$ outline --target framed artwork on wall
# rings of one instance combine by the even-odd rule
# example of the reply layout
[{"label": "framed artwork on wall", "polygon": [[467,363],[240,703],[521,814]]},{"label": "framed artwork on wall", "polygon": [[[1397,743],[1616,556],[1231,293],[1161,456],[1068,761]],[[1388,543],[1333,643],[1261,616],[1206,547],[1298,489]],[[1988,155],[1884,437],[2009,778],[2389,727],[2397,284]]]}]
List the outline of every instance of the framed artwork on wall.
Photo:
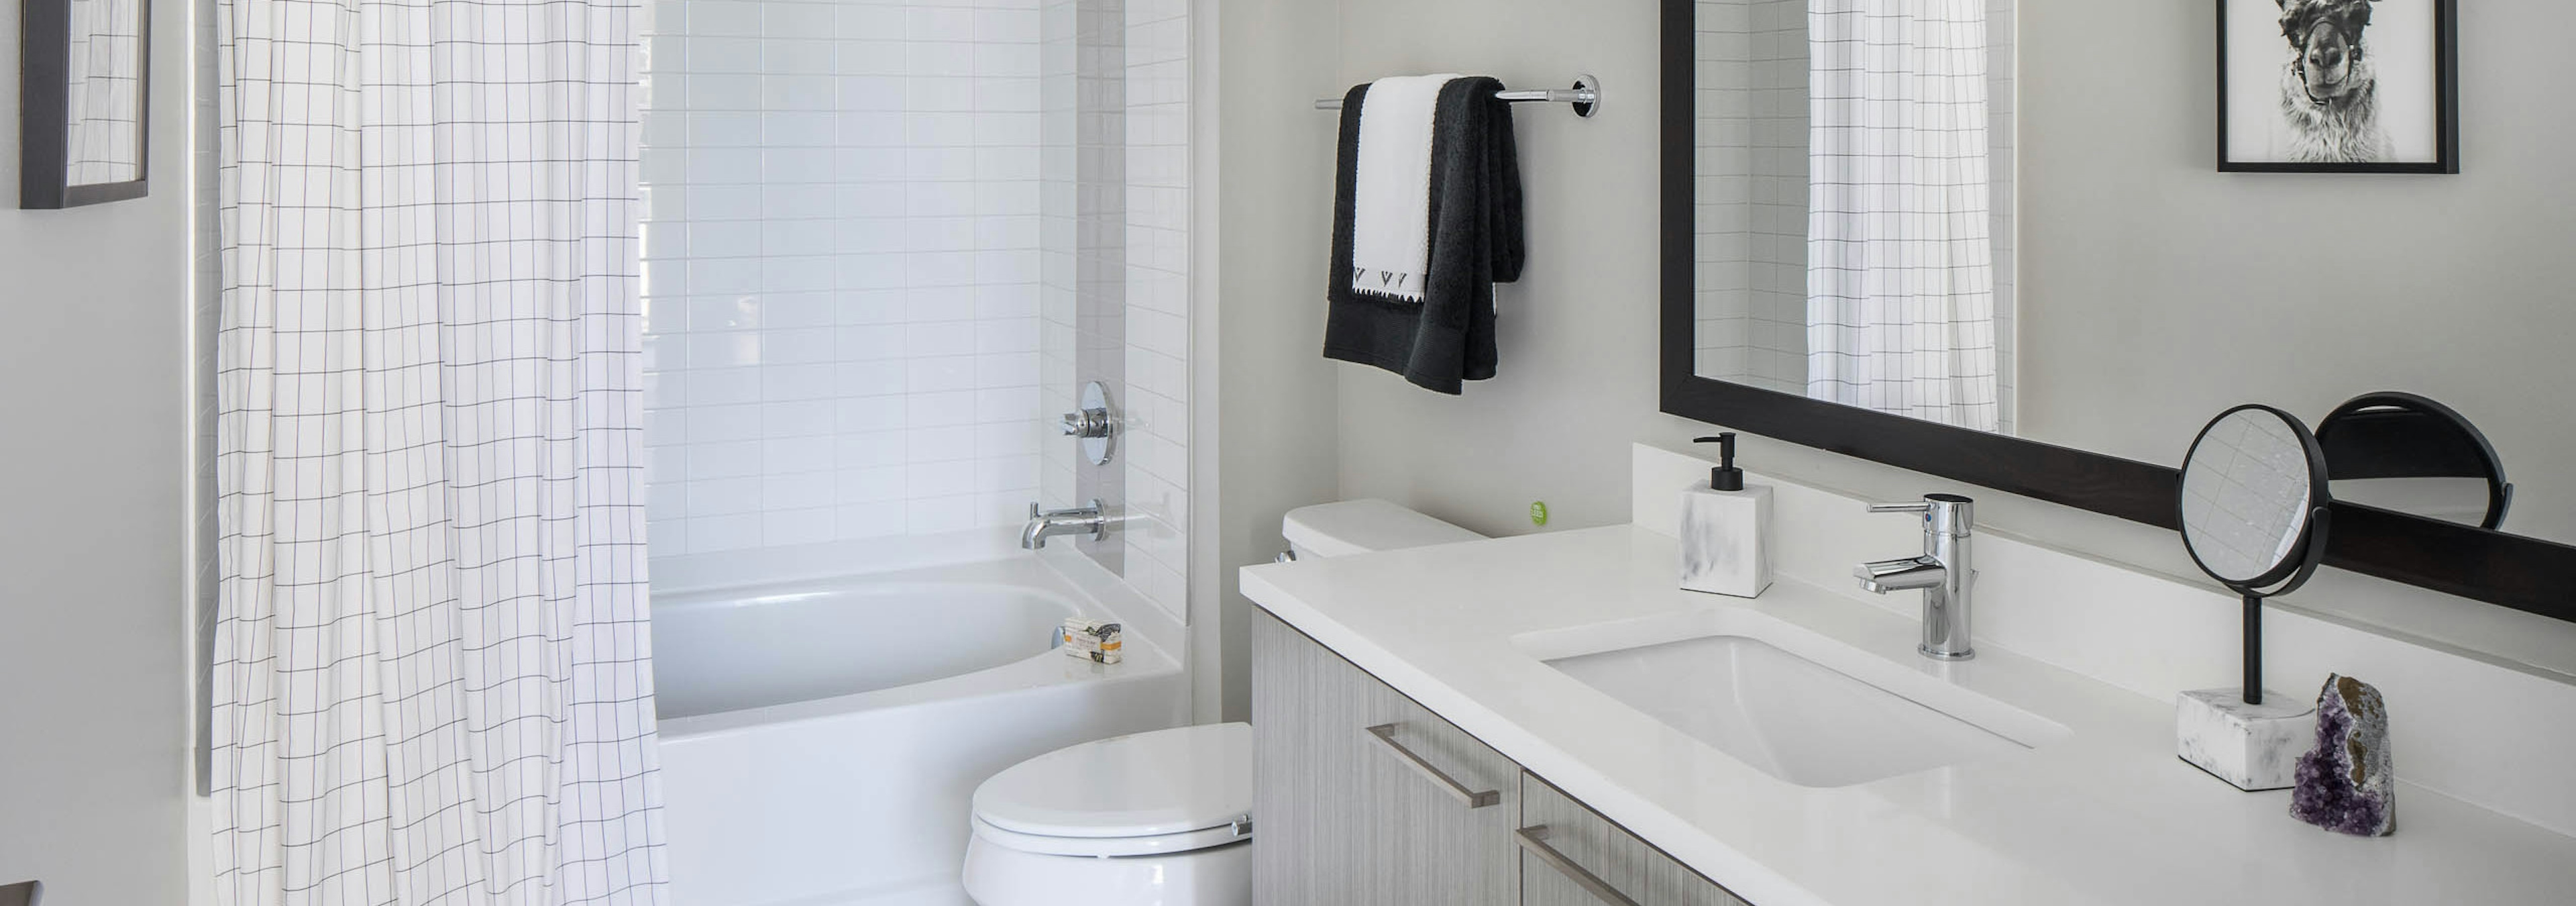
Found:
[{"label": "framed artwork on wall", "polygon": [[2218,169],[2227,172],[2385,173],[2458,173],[2456,0],[2218,0]]},{"label": "framed artwork on wall", "polygon": [[25,0],[22,4],[22,63],[20,77],[21,209],[64,208],[141,197],[146,194],[149,26],[149,0]]}]

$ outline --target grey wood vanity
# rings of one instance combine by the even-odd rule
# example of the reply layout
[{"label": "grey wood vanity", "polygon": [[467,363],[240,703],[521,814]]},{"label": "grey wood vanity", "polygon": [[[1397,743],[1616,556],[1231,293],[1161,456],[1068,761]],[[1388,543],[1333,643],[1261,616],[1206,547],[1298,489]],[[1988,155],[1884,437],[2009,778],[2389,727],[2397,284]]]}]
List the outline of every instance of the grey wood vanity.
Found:
[{"label": "grey wood vanity", "polygon": [[1255,893],[1258,906],[1325,904],[1405,906],[1742,906],[1745,902],[1578,802],[1498,752],[1266,612],[1257,612],[1252,629],[1257,831]]}]

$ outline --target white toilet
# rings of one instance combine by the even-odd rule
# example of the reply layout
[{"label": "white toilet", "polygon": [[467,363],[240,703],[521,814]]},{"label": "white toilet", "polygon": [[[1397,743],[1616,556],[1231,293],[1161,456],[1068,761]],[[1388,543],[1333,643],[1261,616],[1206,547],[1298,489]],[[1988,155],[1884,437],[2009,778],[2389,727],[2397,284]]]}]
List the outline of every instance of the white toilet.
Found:
[{"label": "white toilet", "polygon": [[[1162,730],[1074,745],[1023,762],[986,780],[973,795],[972,834],[962,877],[967,894],[982,906],[1244,906],[1252,904],[1252,730],[1249,724],[1233,723]],[[1359,500],[1305,507],[1287,514],[1282,529],[1297,559],[1311,559],[1479,539],[1473,532],[1381,500]]]}]

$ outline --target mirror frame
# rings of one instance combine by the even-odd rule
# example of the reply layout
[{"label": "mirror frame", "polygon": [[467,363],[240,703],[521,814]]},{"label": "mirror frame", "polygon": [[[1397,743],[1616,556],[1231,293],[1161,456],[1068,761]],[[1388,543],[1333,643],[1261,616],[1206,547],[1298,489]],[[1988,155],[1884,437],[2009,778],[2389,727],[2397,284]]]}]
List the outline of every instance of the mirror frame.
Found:
[{"label": "mirror frame", "polygon": [[69,133],[67,125],[70,63],[70,0],[23,0],[20,87],[20,210],[61,209],[145,197],[148,193],[150,141],[152,28],[151,0],[130,0],[138,5],[136,164],[135,179],[124,182],[70,185],[66,173]]},{"label": "mirror frame", "polygon": [[[2179,527],[2179,469],[2019,438],[1944,425],[1697,376],[1694,372],[1696,131],[1695,0],[1663,0],[1661,23],[1661,291],[1659,395],[1661,412],[1797,444],[2176,531]],[[2333,505],[2325,565],[2576,623],[2576,588],[2564,580],[2576,572],[2576,547],[2338,500]]]}]

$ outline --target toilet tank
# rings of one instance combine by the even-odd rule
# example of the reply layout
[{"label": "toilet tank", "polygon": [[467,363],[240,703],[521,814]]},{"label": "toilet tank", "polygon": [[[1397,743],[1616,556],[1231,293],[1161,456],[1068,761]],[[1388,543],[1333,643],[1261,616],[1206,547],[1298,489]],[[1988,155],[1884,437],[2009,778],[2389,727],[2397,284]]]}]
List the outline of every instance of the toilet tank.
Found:
[{"label": "toilet tank", "polygon": [[1460,527],[1380,499],[1363,499],[1303,507],[1289,512],[1283,520],[1283,533],[1296,560],[1332,557],[1475,540],[1486,537]]}]

